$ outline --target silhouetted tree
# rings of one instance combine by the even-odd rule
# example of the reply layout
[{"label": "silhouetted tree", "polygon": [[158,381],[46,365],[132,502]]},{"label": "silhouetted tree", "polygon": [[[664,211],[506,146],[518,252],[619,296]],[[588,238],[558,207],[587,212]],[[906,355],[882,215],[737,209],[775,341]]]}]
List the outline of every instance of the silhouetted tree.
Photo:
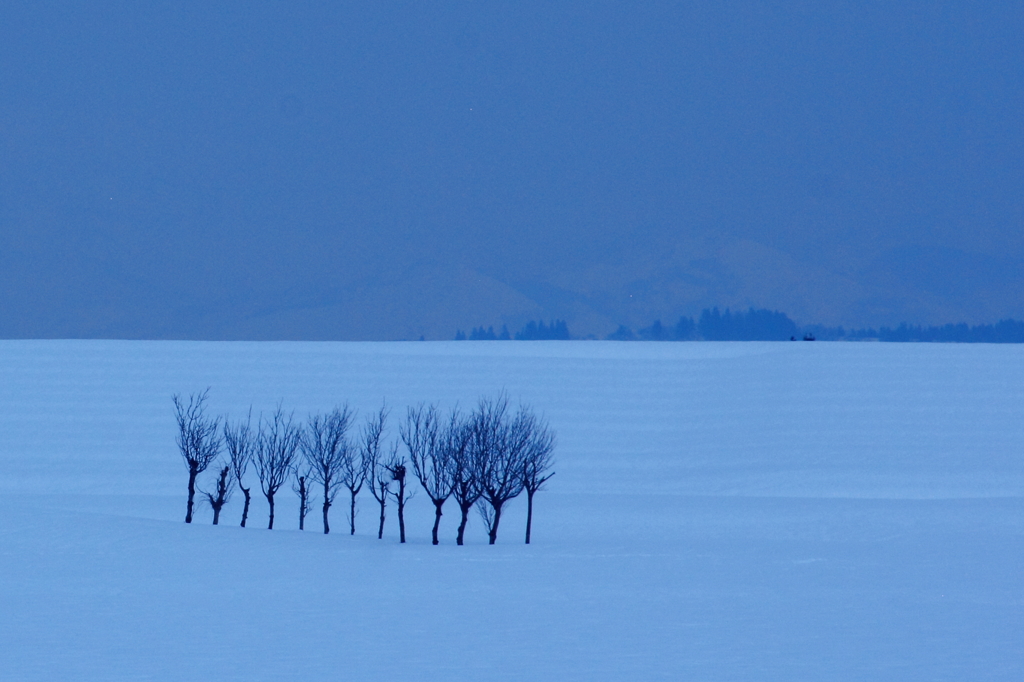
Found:
[{"label": "silhouetted tree", "polygon": [[473,424],[460,418],[457,413],[453,412],[448,429],[449,436],[454,444],[452,448],[452,477],[453,485],[452,496],[459,507],[461,516],[456,539],[457,545],[463,545],[465,531],[468,521],[468,514],[481,496],[477,450],[473,445]]},{"label": "silhouetted tree", "polygon": [[[308,465],[311,478],[323,487],[323,504],[322,509],[324,534],[328,534],[330,530],[328,514],[338,490],[345,481],[346,468],[353,456],[352,449],[347,439],[347,433],[351,420],[351,414],[346,404],[342,409],[337,408],[325,415],[317,414],[309,417],[300,445],[304,458]],[[360,476],[358,485],[362,485]]]},{"label": "silhouetted tree", "polygon": [[452,494],[454,486],[455,450],[466,447],[466,439],[460,436],[465,432],[460,426],[457,412],[453,411],[448,425],[442,424],[436,406],[409,408],[406,424],[401,431],[402,439],[408,449],[414,472],[434,506],[435,518],[432,530],[432,544],[439,545],[438,532],[444,503]]},{"label": "silhouetted tree", "polygon": [[481,491],[478,508],[488,528],[489,544],[495,544],[502,512],[504,505],[523,491],[522,459],[530,434],[528,413],[524,408],[512,419],[508,419],[508,399],[503,395],[494,400],[482,399],[471,419],[472,429],[471,446],[474,450]]},{"label": "silhouetted tree", "polygon": [[196,479],[216,458],[220,450],[219,429],[219,418],[208,418],[205,414],[205,405],[209,391],[207,388],[203,393],[190,394],[187,406],[176,393],[172,398],[174,404],[178,428],[177,443],[181,454],[189,470],[188,495],[185,522],[192,523]]},{"label": "silhouetted tree", "polygon": [[[342,484],[350,491],[350,507],[349,512],[350,534],[355,534],[356,500],[357,496],[365,482],[375,473],[380,457],[380,442],[388,412],[385,405],[379,412],[368,419],[362,433],[362,438],[358,448],[346,448],[341,475]],[[382,537],[384,507],[381,507],[381,525],[378,536]],[[386,503],[386,490],[383,498]]]},{"label": "silhouetted tree", "polygon": [[232,488],[234,481],[229,476],[231,469],[229,465],[225,465],[220,471],[216,482],[215,493],[202,491],[214,513],[213,520],[213,525],[218,525],[221,510],[230,498]]},{"label": "silhouetted tree", "polygon": [[293,470],[295,480],[292,487],[294,492],[298,495],[300,503],[299,514],[299,529],[304,531],[304,520],[311,507],[312,500],[311,495],[311,488],[312,479],[308,470],[301,474],[297,468]]},{"label": "silhouetted tree", "polygon": [[525,543],[530,545],[533,511],[533,497],[556,472],[550,471],[553,464],[553,459],[552,455],[555,443],[554,435],[546,423],[524,410],[524,421],[529,422],[523,425],[529,432],[522,458],[522,465],[523,487],[526,491],[528,504]]},{"label": "silhouetted tree", "polygon": [[379,518],[378,539],[382,539],[384,526],[387,500],[389,495],[392,478],[390,473],[384,465],[383,452],[381,446],[381,438],[387,413],[384,407],[376,417],[369,420],[364,430],[362,452],[366,470],[366,478],[371,494],[379,505]]},{"label": "silhouetted tree", "polygon": [[251,407],[245,424],[240,421],[232,427],[226,420],[223,427],[223,435],[225,446],[229,456],[231,469],[235,480],[244,497],[244,506],[240,526],[245,528],[251,500],[250,489],[245,487],[243,481],[248,466],[253,457],[254,443],[251,431]]},{"label": "silhouetted tree", "polygon": [[392,489],[391,494],[396,501],[400,533],[400,543],[406,543],[404,516],[404,508],[406,503],[411,496],[406,486],[407,476],[406,460],[398,454],[397,442],[393,448],[389,458],[384,467],[391,476],[391,480],[397,483],[397,490]]},{"label": "silhouetted tree", "polygon": [[269,518],[268,529],[272,529],[274,521],[274,496],[291,474],[293,462],[298,451],[300,439],[300,429],[295,426],[291,415],[285,416],[279,405],[270,418],[264,420],[261,416],[254,455],[254,465],[261,484],[261,488],[268,502],[269,508]]}]

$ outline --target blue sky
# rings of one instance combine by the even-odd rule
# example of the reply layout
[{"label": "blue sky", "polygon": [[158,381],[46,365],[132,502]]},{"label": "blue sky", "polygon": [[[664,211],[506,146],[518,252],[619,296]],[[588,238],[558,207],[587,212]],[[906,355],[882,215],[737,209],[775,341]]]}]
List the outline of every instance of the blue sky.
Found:
[{"label": "blue sky", "polygon": [[1024,318],[1024,171],[1024,59],[1024,10],[1019,3],[878,2],[498,3],[177,2],[125,3],[5,2],[0,12],[0,337],[449,339],[458,327],[563,317],[575,332],[596,334],[718,306],[778,308],[804,323],[870,325]]}]

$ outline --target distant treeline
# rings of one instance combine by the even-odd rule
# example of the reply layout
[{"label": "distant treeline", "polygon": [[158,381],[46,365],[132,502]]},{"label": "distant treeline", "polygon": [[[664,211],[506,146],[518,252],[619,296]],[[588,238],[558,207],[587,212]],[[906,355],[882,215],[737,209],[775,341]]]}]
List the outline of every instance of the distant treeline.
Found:
[{"label": "distant treeline", "polygon": [[[568,340],[572,339],[565,320],[553,320],[547,324],[542,321],[530,321],[512,337],[506,325],[502,325],[501,329],[497,334],[492,326],[486,328],[482,327],[474,327],[468,336],[468,340],[515,340]],[[461,330],[457,330],[455,340],[467,340],[466,334]]]},{"label": "distant treeline", "polygon": [[691,317],[682,316],[672,327],[667,327],[658,319],[648,327],[634,331],[623,325],[606,338],[610,340],[649,340],[680,341],[697,340],[718,341],[731,340],[750,341],[773,340],[788,340],[800,334],[797,325],[784,313],[764,309],[732,312],[727,308],[723,313],[716,307],[703,310],[701,315],[696,321]]},{"label": "distant treeline", "polygon": [[[1024,322],[1011,319],[1002,320],[995,324],[968,325],[964,323],[929,326],[902,324],[895,328],[888,327],[853,329],[815,325],[800,327],[783,312],[750,307],[747,311],[720,310],[716,307],[703,310],[699,318],[683,316],[670,326],[657,319],[649,326],[634,330],[622,324],[605,339],[622,341],[762,341],[805,340],[911,342],[1005,343],[1024,343]],[[532,321],[513,336],[504,324],[497,334],[492,327],[473,328],[467,340],[566,340],[572,338],[565,321],[555,320],[547,324],[542,321]],[[455,340],[466,340],[466,334],[459,330]]]},{"label": "distant treeline", "polygon": [[841,327],[834,328],[820,327],[814,329],[818,338],[825,340],[877,340],[887,342],[943,342],[966,343],[1024,343],[1024,322],[1006,318],[994,324],[986,324],[971,326],[964,323],[939,326],[928,326],[901,324],[894,329],[889,327],[857,329],[848,331]]},{"label": "distant treeline", "polygon": [[[747,312],[738,311],[734,313],[727,309],[723,312],[716,308],[704,310],[698,320],[683,315],[673,326],[666,326],[659,319],[647,327],[635,331],[623,325],[605,338],[609,340],[644,340],[667,341],[713,340],[787,340],[799,334],[797,325],[782,312],[750,308]],[[573,338],[565,321],[553,320],[548,323],[541,321],[531,321],[512,336],[505,324],[497,333],[493,327],[474,327],[468,335],[459,329],[454,340],[568,340]]]}]

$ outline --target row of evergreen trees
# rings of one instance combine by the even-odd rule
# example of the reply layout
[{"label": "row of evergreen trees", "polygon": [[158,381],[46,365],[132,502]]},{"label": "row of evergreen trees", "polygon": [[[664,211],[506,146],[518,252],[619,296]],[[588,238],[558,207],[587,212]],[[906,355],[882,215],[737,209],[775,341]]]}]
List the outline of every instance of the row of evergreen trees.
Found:
[{"label": "row of evergreen trees", "polygon": [[[797,325],[783,313],[764,309],[732,312],[728,308],[723,312],[716,308],[704,309],[699,319],[683,316],[673,326],[665,326],[659,319],[649,326],[635,331],[623,325],[605,338],[609,340],[642,340],[667,341],[712,340],[787,340],[798,335]],[[474,327],[468,336],[459,329],[454,340],[568,340],[572,338],[566,322],[562,320],[553,320],[548,323],[541,321],[530,321],[518,333],[511,334],[505,324],[497,333],[493,327]]]},{"label": "row of evergreen trees", "polygon": [[[680,341],[731,341],[834,340],[874,340],[889,342],[1024,343],[1024,322],[1011,319],[1002,320],[995,324],[968,325],[963,323],[932,326],[901,324],[897,328],[884,327],[847,330],[842,327],[809,326],[802,329],[783,312],[751,307],[745,311],[720,310],[716,307],[703,310],[699,318],[683,316],[670,326],[657,319],[649,326],[634,330],[622,324],[607,336],[607,340]],[[572,339],[565,321],[555,320],[550,323],[531,322],[513,336],[504,325],[497,334],[492,327],[473,329],[467,340],[505,340]],[[466,340],[467,336],[459,330],[455,340]]]},{"label": "row of evergreen trees", "polygon": [[727,308],[723,313],[716,307],[712,309],[705,309],[697,320],[683,315],[672,327],[665,326],[659,319],[648,327],[634,331],[623,325],[606,338],[613,340],[688,341],[693,340],[722,341],[728,340],[749,341],[789,340],[799,335],[797,325],[784,313],[764,309],[732,312]]},{"label": "row of evergreen trees", "polygon": [[994,324],[968,325],[964,323],[933,326],[910,325],[904,322],[895,328],[886,327],[846,330],[842,327],[831,328],[823,327],[816,328],[815,332],[819,338],[829,340],[856,340],[875,339],[886,342],[941,342],[964,343],[1024,343],[1024,322],[1006,318]]},{"label": "row of evergreen trees", "polygon": [[[378,539],[382,538],[388,500],[395,502],[401,543],[406,541],[404,511],[417,480],[429,498],[435,512],[431,542],[439,544],[438,531],[445,501],[453,498],[462,514],[455,543],[462,546],[470,510],[476,506],[487,527],[490,545],[495,543],[503,509],[509,501],[526,491],[527,501],[526,543],[530,543],[534,496],[553,475],[554,432],[527,406],[511,409],[506,396],[482,399],[468,415],[455,408],[446,414],[433,404],[408,409],[397,438],[388,444],[384,437],[388,415],[386,407],[368,418],[360,431],[356,430],[353,412],[346,406],[310,416],[305,423],[297,422],[280,408],[252,423],[251,411],[244,422],[206,415],[207,391],[184,398],[173,396],[178,431],[177,446],[189,472],[185,523],[192,523],[197,490],[213,511],[214,526],[236,488],[245,496],[240,525],[246,527],[251,499],[252,471],[269,506],[268,529],[274,528],[276,495],[289,482],[299,501],[299,530],[303,529],[317,493],[322,499],[323,533],[330,532],[329,511],[340,491],[347,490],[349,530],[354,535],[358,494],[366,487],[379,507]],[[214,475],[206,491],[197,487],[200,475],[212,467]]]},{"label": "row of evergreen trees", "polygon": [[493,327],[474,327],[468,337],[462,330],[458,330],[454,340],[568,340],[572,338],[566,322],[562,320],[553,320],[548,323],[541,321],[531,321],[513,336],[506,325],[502,325],[500,331],[496,333]]}]

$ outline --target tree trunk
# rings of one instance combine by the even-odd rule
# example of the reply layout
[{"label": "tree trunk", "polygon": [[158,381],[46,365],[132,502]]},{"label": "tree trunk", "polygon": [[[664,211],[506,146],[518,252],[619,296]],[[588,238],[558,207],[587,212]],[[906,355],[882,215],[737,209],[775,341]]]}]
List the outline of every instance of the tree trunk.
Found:
[{"label": "tree trunk", "polygon": [[385,519],[385,512],[386,498],[383,498],[380,502],[380,518],[378,534],[378,539],[382,539]]},{"label": "tree trunk", "polygon": [[331,503],[327,501],[326,490],[325,492],[325,500],[323,504],[323,520],[324,534],[329,534],[330,530],[328,518],[328,513]]},{"label": "tree trunk", "polygon": [[242,517],[241,522],[241,527],[245,528],[251,499],[250,494],[250,489],[240,487],[244,495],[244,505]]},{"label": "tree trunk", "polygon": [[492,505],[494,513],[493,523],[489,531],[489,544],[491,545],[495,544],[500,520],[501,510],[501,505]]},{"label": "tree trunk", "polygon": [[271,493],[266,495],[269,505],[269,520],[268,529],[273,529],[274,519],[274,495],[275,494]]},{"label": "tree trunk", "polygon": [[435,508],[435,520],[432,531],[432,545],[439,545],[438,534],[439,525],[442,515],[442,505],[444,504],[444,500],[433,500]]},{"label": "tree trunk", "polygon": [[227,481],[230,470],[229,466],[225,466],[220,473],[217,486],[217,496],[211,505],[214,511],[214,516],[213,525],[218,525],[220,513],[227,500],[228,492],[228,486]]},{"label": "tree trunk", "polygon": [[354,518],[355,520],[356,493],[350,489],[350,535],[355,535],[355,527]]},{"label": "tree trunk", "polygon": [[400,543],[405,543],[406,541],[404,519],[404,506],[405,502],[404,495],[404,479],[400,481],[400,487],[398,501],[398,515],[400,530]]},{"label": "tree trunk", "polygon": [[457,545],[462,546],[464,543],[464,534],[468,519],[468,514],[471,506],[460,505],[461,517],[457,535]]},{"label": "tree trunk", "polygon": [[185,523],[192,523],[195,491],[195,483],[198,472],[195,466],[190,466],[189,473],[188,491],[187,510],[185,519]]},{"label": "tree trunk", "polygon": [[532,515],[533,499],[534,493],[537,491],[528,489],[527,492],[528,509],[526,529],[525,544],[530,544],[531,536]]},{"label": "tree trunk", "polygon": [[307,502],[308,492],[305,483],[305,477],[299,477],[300,510],[299,519],[299,529],[304,531],[304,520],[307,509]]}]

